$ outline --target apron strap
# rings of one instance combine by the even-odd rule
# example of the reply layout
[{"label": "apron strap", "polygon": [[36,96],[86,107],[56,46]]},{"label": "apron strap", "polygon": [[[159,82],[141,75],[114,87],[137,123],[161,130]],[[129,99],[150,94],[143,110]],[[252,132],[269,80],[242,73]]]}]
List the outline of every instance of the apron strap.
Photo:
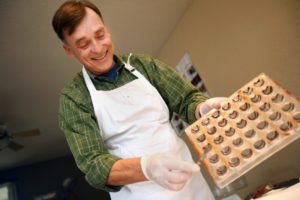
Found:
[{"label": "apron strap", "polygon": [[86,85],[88,88],[90,92],[92,92],[96,91],[96,89],[93,83],[92,82],[92,81],[87,72],[84,66],[83,65],[82,71],[83,75]]},{"label": "apron strap", "polygon": [[125,68],[131,72],[133,74],[140,79],[144,80],[143,81],[148,83],[151,84],[143,75],[130,64],[130,58],[132,55],[132,53],[130,53],[127,59],[127,60],[126,64],[124,61]]},{"label": "apron strap", "polygon": [[130,65],[130,58],[132,54],[133,53],[130,53],[127,59],[127,61],[128,62],[124,63],[126,69],[130,71],[131,72],[132,72],[136,69],[134,67]]}]

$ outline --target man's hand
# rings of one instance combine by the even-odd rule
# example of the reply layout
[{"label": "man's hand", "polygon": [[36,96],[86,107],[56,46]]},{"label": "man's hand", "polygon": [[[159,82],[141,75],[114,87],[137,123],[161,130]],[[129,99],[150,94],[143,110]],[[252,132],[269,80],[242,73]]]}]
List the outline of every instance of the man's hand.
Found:
[{"label": "man's hand", "polygon": [[211,110],[214,109],[219,109],[221,105],[221,103],[228,100],[228,98],[224,97],[213,97],[215,98],[211,98],[205,101],[204,103],[200,104],[199,109],[200,114],[201,118],[203,116]]},{"label": "man's hand", "polygon": [[177,191],[182,189],[185,185],[188,180],[189,180],[193,173],[199,171],[199,166],[192,162],[184,161],[177,158],[177,157],[166,154],[157,154],[149,156],[145,156],[141,158],[141,167],[143,172],[147,179],[155,182],[166,189],[173,190]]}]

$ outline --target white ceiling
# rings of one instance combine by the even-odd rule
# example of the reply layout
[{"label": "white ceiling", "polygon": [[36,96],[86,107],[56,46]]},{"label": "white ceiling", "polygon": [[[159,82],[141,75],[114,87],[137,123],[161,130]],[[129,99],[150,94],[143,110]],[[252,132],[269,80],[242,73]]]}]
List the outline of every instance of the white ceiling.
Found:
[{"label": "white ceiling", "polygon": [[[1,26],[0,49],[0,124],[6,124],[11,132],[15,132],[38,128],[42,131],[40,136],[27,138],[19,138],[14,140],[26,147],[17,153],[9,149],[5,149],[0,152],[0,170],[3,170],[40,161],[51,159],[69,154],[69,150],[62,132],[59,130],[57,116],[59,92],[63,87],[81,67],[79,63],[66,55],[63,50],[51,27],[51,21],[54,13],[63,0],[28,0],[24,1],[16,0],[0,0],[0,22]],[[94,0],[93,2],[100,6],[106,23],[111,31],[117,52],[128,52],[145,53],[158,56],[161,48],[192,0]]]}]

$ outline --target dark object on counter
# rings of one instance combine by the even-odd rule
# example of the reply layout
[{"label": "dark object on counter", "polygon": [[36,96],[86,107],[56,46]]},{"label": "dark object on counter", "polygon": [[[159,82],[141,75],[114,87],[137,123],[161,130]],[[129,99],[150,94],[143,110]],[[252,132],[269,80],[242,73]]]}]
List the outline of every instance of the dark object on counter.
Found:
[{"label": "dark object on counter", "polygon": [[261,197],[265,194],[272,190],[276,190],[277,189],[289,187],[300,182],[300,178],[295,178],[275,184],[267,184],[259,187],[255,192],[251,193],[250,194],[246,196],[244,200],[256,199],[257,198]]}]

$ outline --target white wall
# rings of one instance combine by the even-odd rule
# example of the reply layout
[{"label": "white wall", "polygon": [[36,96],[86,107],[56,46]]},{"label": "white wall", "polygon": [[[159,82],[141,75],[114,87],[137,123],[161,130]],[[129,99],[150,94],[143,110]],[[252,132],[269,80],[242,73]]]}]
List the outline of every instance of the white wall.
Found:
[{"label": "white wall", "polygon": [[161,51],[160,58],[169,64],[175,66],[185,51],[189,51],[195,65],[205,81],[208,88],[212,95],[217,96],[228,96],[241,86],[263,71],[293,92],[296,96],[300,97],[300,11],[300,0],[229,0],[223,1],[219,0],[194,0],[190,7]]},{"label": "white wall", "polygon": [[[193,0],[191,5],[162,49],[160,59],[172,66],[176,65],[187,50],[190,53],[194,64],[206,84],[207,88],[212,96],[229,96],[238,89],[260,73],[264,72],[289,90],[298,97],[300,97],[300,0],[228,0],[224,1],[220,0]],[[281,181],[293,177],[300,176],[300,140],[298,140],[248,173],[246,177],[248,183],[248,187],[238,192],[243,196],[252,191],[260,185],[265,183]]]}]

